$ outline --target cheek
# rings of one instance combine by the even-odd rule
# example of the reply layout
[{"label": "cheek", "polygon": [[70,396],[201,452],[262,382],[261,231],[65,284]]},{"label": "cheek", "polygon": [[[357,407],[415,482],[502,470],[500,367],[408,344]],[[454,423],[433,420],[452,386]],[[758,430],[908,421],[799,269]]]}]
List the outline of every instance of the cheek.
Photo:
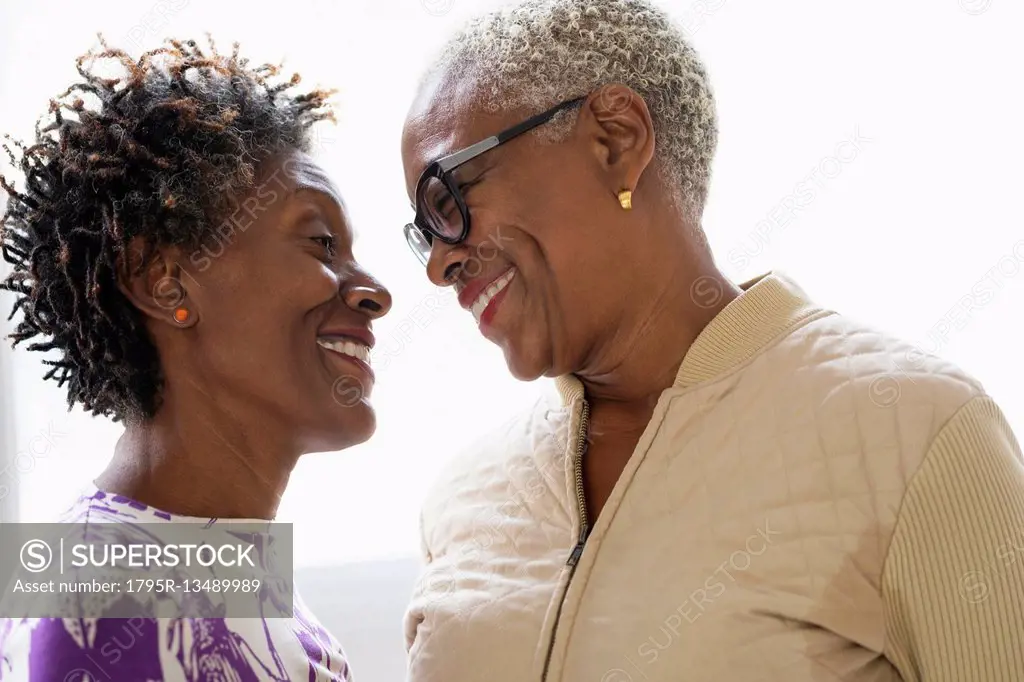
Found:
[{"label": "cheek", "polygon": [[201,313],[218,337],[246,337],[250,340],[258,339],[262,345],[272,345],[274,340],[303,329],[299,325],[312,310],[330,300],[337,292],[337,280],[331,270],[311,256],[295,258],[283,254],[277,258],[229,261],[225,258],[220,267],[212,266],[206,276],[198,280],[201,290]]},{"label": "cheek", "polygon": [[564,236],[539,245],[535,257],[526,261],[522,267],[524,275],[524,313],[531,322],[522,326],[522,339],[532,348],[543,341],[558,346],[554,351],[560,355],[566,352],[565,344],[574,345],[581,335],[586,336],[596,328],[596,321],[605,319],[604,310],[607,300],[609,282],[615,278],[605,264],[595,259],[596,245],[586,240],[582,243]]}]

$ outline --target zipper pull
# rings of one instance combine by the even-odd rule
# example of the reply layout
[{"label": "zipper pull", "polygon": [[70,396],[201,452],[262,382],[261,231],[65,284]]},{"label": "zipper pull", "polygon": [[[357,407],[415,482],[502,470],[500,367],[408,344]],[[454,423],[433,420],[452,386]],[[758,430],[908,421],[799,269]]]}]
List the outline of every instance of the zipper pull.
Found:
[{"label": "zipper pull", "polygon": [[576,545],[572,551],[568,559],[567,564],[570,567],[575,567],[579,560],[581,556],[584,549],[584,541],[579,541]]},{"label": "zipper pull", "polygon": [[589,527],[585,524],[581,529],[579,538],[568,559],[567,564],[570,567],[575,567],[579,560],[584,550],[585,544],[589,534]]}]

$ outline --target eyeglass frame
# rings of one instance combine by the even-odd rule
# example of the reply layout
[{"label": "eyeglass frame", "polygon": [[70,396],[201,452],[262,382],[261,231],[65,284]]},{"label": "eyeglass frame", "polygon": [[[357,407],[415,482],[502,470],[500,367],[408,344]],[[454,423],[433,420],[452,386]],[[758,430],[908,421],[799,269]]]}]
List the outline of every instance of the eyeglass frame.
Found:
[{"label": "eyeglass frame", "polygon": [[[463,242],[468,236],[471,225],[469,209],[452,175],[460,166],[505,143],[550,121],[559,113],[585,101],[588,96],[580,96],[563,102],[483,140],[431,162],[424,170],[418,179],[414,196],[415,217],[412,222],[406,224],[403,232],[410,247],[419,260],[426,264],[421,257],[421,253],[413,244],[410,237],[410,230],[418,230],[424,239],[432,246],[435,238],[446,244],[454,245]],[[423,217],[419,198],[424,185],[433,178],[439,179],[457,204],[462,220],[462,230],[458,238],[446,237],[431,226]]]}]

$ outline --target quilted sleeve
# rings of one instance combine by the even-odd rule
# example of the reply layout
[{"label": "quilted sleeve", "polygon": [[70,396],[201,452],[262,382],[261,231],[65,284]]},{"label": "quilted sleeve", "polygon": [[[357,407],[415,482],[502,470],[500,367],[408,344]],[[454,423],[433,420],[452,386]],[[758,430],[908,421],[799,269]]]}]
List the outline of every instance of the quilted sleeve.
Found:
[{"label": "quilted sleeve", "polygon": [[424,617],[422,606],[417,598],[420,590],[420,584],[423,580],[424,574],[429,567],[432,560],[432,556],[426,538],[424,512],[421,511],[419,524],[422,568],[418,577],[412,598],[407,608],[404,619],[404,627],[406,650],[410,654],[415,641],[418,628]]},{"label": "quilted sleeve", "polygon": [[998,406],[984,394],[967,402],[937,434],[922,464],[908,486],[883,571],[882,588],[886,621],[886,654],[907,682],[999,681],[1024,680],[1024,462],[1020,446]]}]

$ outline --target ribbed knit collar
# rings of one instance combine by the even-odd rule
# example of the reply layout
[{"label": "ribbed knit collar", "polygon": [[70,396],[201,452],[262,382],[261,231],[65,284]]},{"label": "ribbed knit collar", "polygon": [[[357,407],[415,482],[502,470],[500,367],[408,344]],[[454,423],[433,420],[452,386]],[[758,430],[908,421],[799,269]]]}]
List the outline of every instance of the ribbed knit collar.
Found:
[{"label": "ribbed knit collar", "polygon": [[[812,315],[822,312],[794,282],[782,273],[773,271],[739,285],[744,292],[730,303],[706,325],[688,350],[677,373],[673,388],[686,388],[717,378],[757,354],[776,337]],[[584,396],[583,384],[572,374],[556,378],[555,382],[564,404],[568,405]]]}]

